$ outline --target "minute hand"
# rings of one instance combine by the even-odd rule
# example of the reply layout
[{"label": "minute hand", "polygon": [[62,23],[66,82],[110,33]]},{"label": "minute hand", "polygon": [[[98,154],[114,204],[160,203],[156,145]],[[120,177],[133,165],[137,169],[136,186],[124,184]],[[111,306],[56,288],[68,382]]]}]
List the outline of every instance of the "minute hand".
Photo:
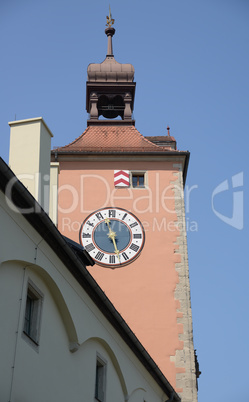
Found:
[{"label": "minute hand", "polygon": [[116,242],[115,240],[116,234],[115,232],[111,232],[109,235],[109,236],[112,240],[114,245],[115,252],[118,256],[119,259],[119,250],[117,248]]},{"label": "minute hand", "polygon": [[119,260],[120,263],[120,259],[119,250],[117,249],[116,240],[115,242],[116,233],[113,231],[112,230],[109,224],[110,222],[109,218],[105,219],[105,223],[107,224],[109,230],[108,237],[111,238],[112,241],[114,246],[115,253],[117,256]]}]

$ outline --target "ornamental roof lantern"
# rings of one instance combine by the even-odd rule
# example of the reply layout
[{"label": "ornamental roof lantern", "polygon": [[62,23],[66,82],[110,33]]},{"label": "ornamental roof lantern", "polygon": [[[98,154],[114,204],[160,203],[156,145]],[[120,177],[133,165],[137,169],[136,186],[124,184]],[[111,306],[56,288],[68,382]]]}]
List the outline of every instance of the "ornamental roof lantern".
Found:
[{"label": "ornamental roof lantern", "polygon": [[[107,28],[104,30],[108,40],[107,47],[107,54],[105,60],[101,63],[90,63],[87,69],[86,107],[87,112],[91,115],[87,123],[88,125],[97,124],[136,124],[132,119],[132,115],[134,104],[135,89],[134,74],[134,65],[118,63],[115,59],[113,53],[112,37],[114,36],[115,30],[113,26],[114,21],[109,8],[109,16],[107,16]],[[109,120],[99,120],[100,115]]]}]

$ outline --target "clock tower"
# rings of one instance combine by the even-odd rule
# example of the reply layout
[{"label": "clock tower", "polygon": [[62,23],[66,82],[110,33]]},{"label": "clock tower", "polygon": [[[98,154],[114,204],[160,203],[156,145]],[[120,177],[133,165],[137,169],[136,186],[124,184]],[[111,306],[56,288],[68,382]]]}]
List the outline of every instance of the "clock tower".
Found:
[{"label": "clock tower", "polygon": [[130,64],[121,64],[116,61],[113,54],[112,40],[116,30],[112,26],[114,21],[109,15],[105,32],[107,36],[107,56],[101,64],[90,64],[87,69],[86,98],[86,107],[89,117],[86,130],[71,143],[52,151],[52,162],[59,164],[58,187],[58,228],[62,234],[83,245],[95,261],[95,265],[88,269],[92,275],[181,397],[183,402],[197,402],[197,377],[193,339],[187,247],[183,190],[186,177],[190,152],[177,150],[175,138],[168,132],[162,135],[145,137],[136,129],[132,114],[135,94],[134,67]]}]

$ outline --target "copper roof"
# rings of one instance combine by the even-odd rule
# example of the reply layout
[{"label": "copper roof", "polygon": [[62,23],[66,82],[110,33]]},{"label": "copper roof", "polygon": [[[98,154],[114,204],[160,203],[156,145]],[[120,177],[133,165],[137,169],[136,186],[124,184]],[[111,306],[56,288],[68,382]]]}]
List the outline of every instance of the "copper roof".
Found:
[{"label": "copper roof", "polygon": [[141,153],[146,152],[157,152],[172,151],[171,146],[159,146],[146,139],[133,125],[127,126],[103,126],[100,125],[96,126],[89,126],[81,135],[68,145],[54,149],[53,152],[66,153],[74,153],[95,152],[99,153],[112,152],[126,152],[130,153],[137,152]]},{"label": "copper roof", "polygon": [[115,60],[113,56],[107,56],[105,60],[101,63],[90,63],[87,69],[88,79],[89,82],[133,82],[134,78],[134,67],[130,64],[123,64],[119,63]]},{"label": "copper roof", "polygon": [[129,64],[122,64],[117,62],[114,57],[113,52],[112,42],[112,38],[115,33],[115,29],[110,26],[104,30],[106,34],[108,39],[108,43],[107,54],[106,59],[101,63],[90,63],[87,69],[88,79],[89,82],[133,82],[134,78],[134,69],[133,65]]}]

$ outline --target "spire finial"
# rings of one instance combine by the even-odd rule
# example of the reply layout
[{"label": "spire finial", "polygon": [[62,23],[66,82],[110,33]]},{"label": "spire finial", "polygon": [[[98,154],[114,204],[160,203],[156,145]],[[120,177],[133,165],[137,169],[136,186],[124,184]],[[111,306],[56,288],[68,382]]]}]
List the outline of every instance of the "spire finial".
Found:
[{"label": "spire finial", "polygon": [[111,27],[114,23],[115,21],[112,17],[110,5],[109,6],[109,16],[106,17],[106,26]]},{"label": "spire finial", "polygon": [[107,56],[109,57],[113,57],[112,37],[115,33],[115,29],[111,26],[113,25],[115,20],[112,18],[110,4],[109,6],[109,16],[106,17],[107,21],[106,25],[107,27],[105,30],[105,32],[108,38]]},{"label": "spire finial", "polygon": [[171,127],[167,126],[168,136],[170,136],[170,128]]}]

